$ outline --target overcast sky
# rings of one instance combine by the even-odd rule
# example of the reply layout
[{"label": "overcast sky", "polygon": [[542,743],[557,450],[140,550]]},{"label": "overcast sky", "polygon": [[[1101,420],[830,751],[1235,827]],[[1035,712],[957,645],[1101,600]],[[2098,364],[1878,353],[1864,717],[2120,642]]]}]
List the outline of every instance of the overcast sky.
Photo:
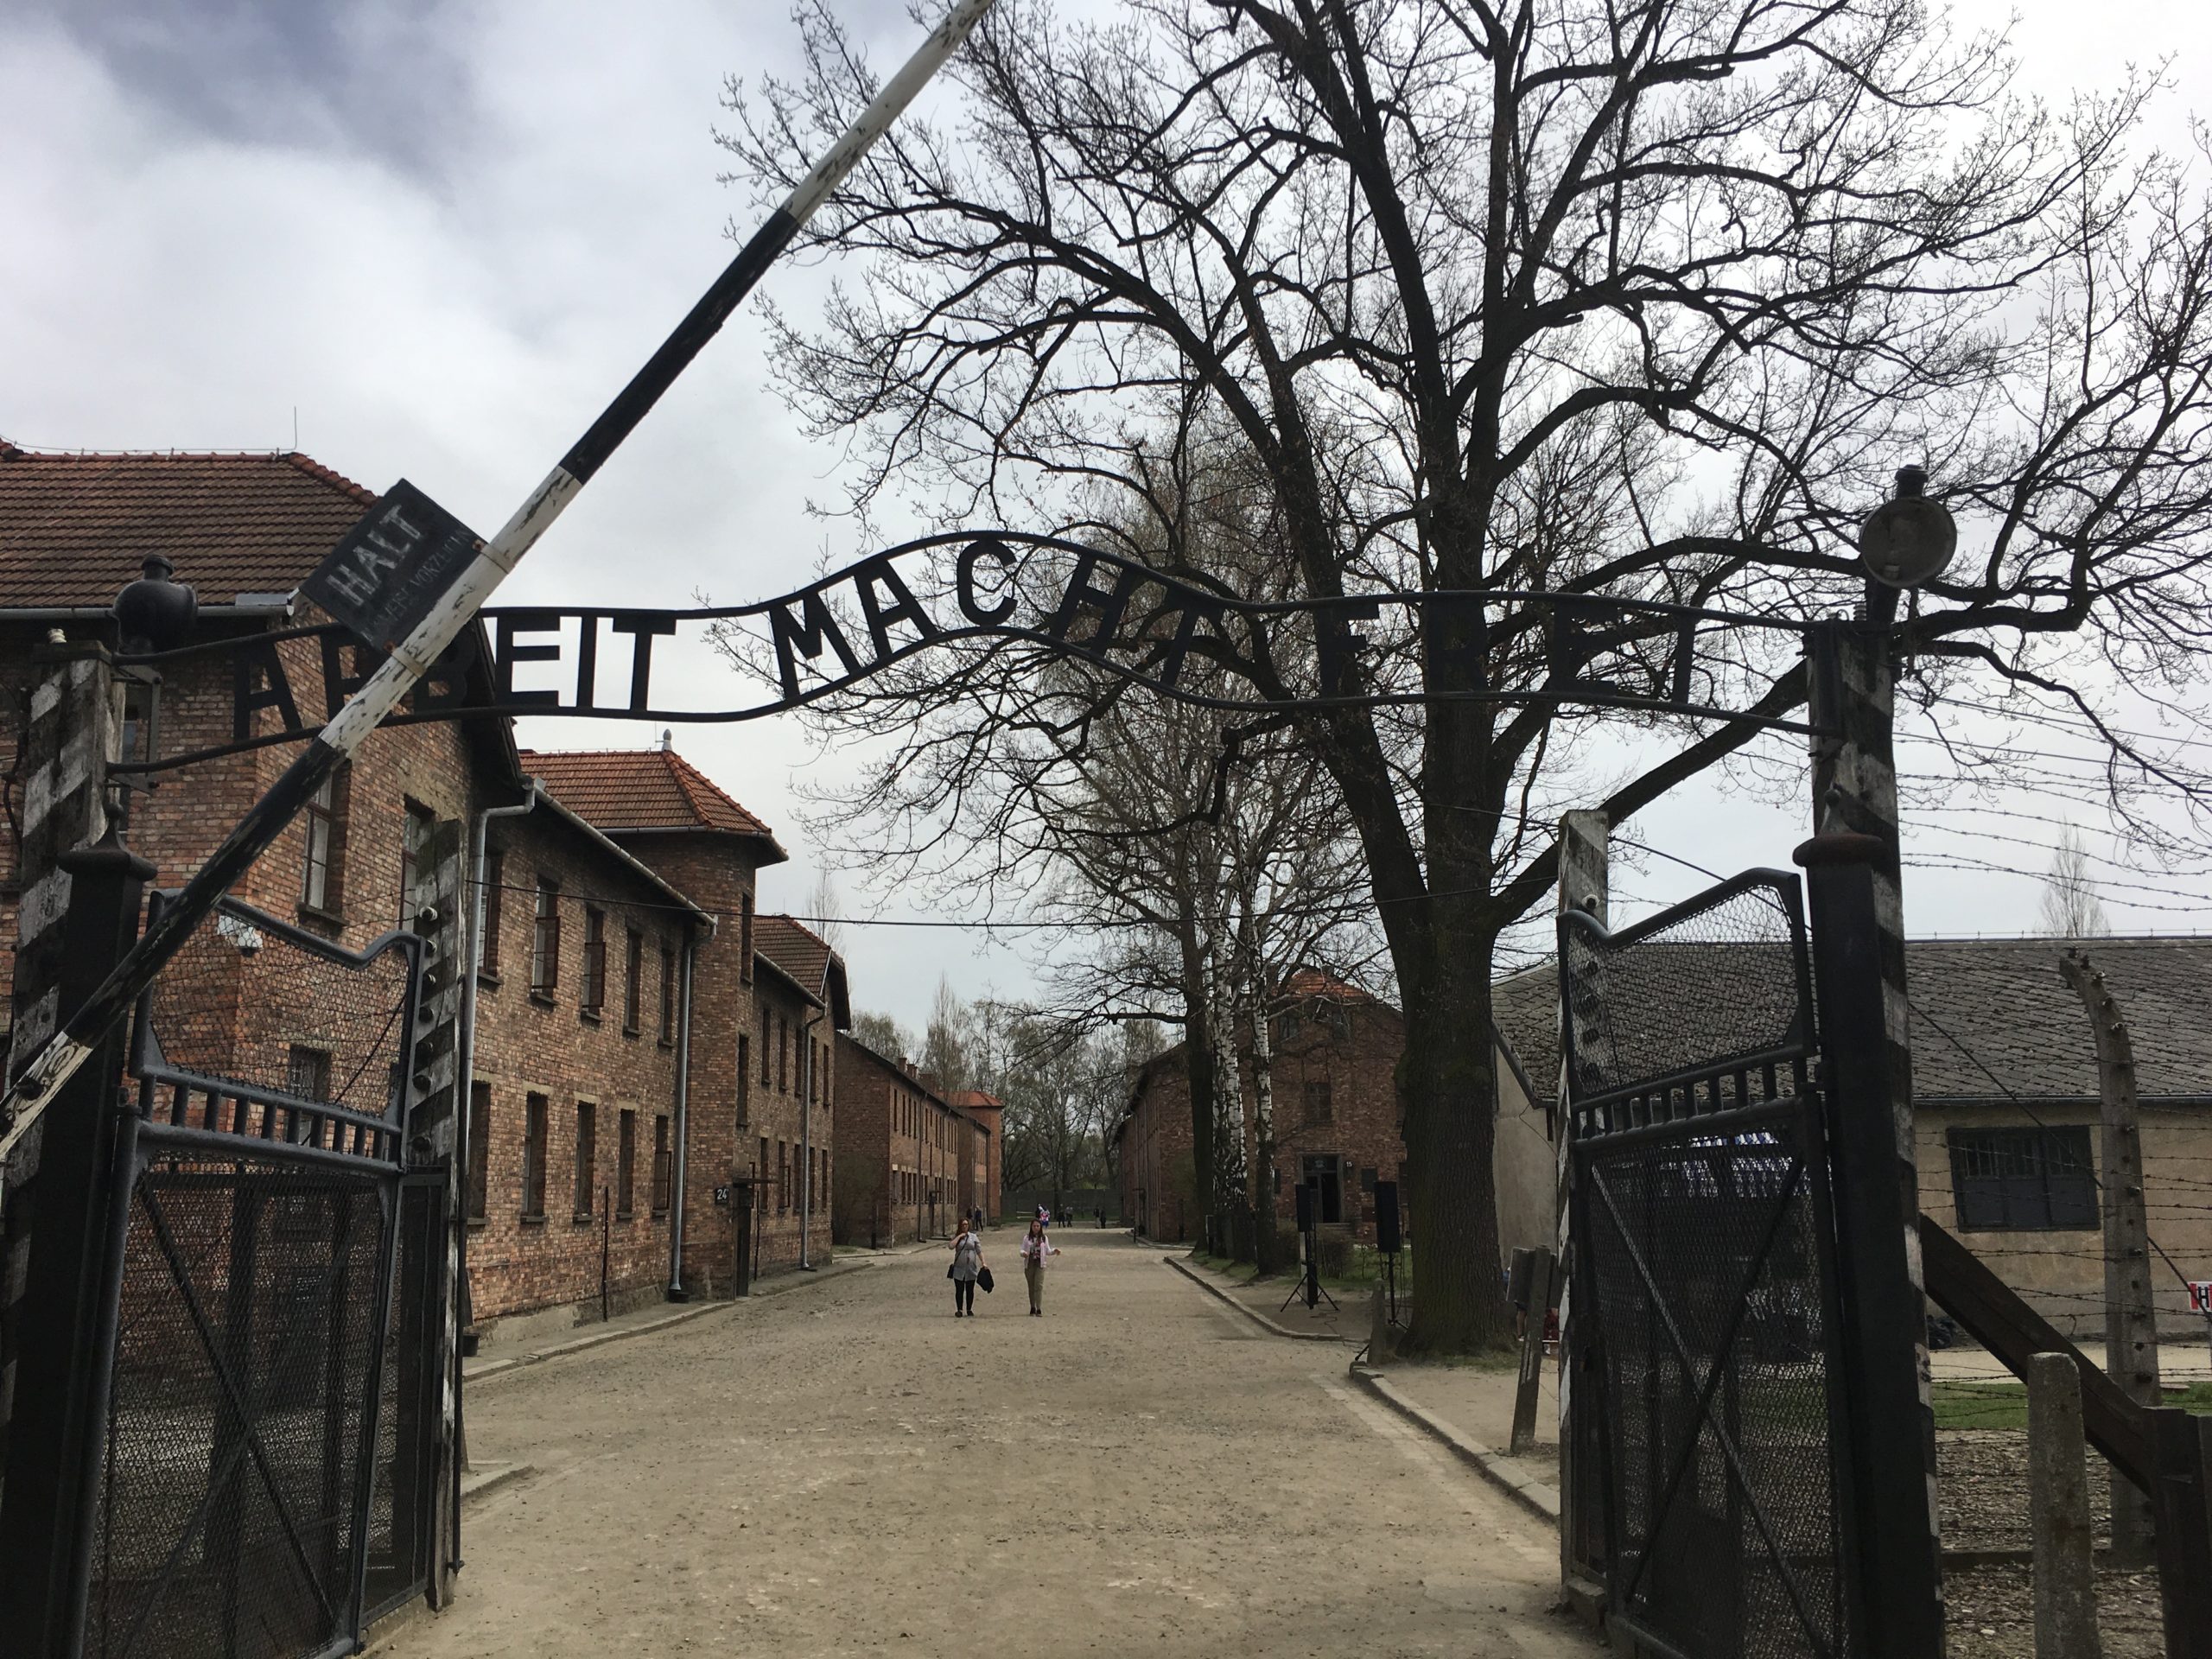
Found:
[{"label": "overcast sky", "polygon": [[[790,67],[796,33],[782,6],[751,0],[639,5],[394,0],[354,4],[0,1],[0,435],[32,447],[281,449],[297,447],[372,488],[406,474],[482,531],[498,525],[729,257],[727,223],[749,217],[744,192],[715,182],[724,156],[711,142],[723,76]],[[749,316],[735,319],[503,591],[503,602],[645,604],[760,599],[866,550],[804,511],[838,472],[836,448],[804,443],[767,385],[760,336]],[[2173,53],[2181,85],[2203,86],[2212,27],[2169,0],[2108,0],[2093,9],[2030,0],[2018,34],[2029,84],[2050,96],[2114,79],[2127,61]],[[841,758],[816,756],[794,721],[684,730],[681,748],[778,830],[794,858],[764,876],[764,906],[804,911],[816,863],[796,810],[795,783],[836,775]],[[963,995],[1026,987],[1023,961],[980,935],[855,927],[846,937],[856,1001],[918,1024],[941,971]],[[1700,785],[1643,816],[1641,835],[1717,869],[1785,861],[1805,812]],[[2018,932],[2031,924],[2040,887],[2028,876],[1960,873],[1911,879],[1907,904],[1915,932]],[[2153,891],[2107,890],[2113,917],[2132,928],[2181,931],[2212,921],[2204,880],[2158,875]],[[2024,846],[1945,839],[1934,815],[1910,828],[1910,849],[2045,868],[2050,824],[2012,823]],[[899,0],[836,0],[887,67],[916,39]],[[657,734],[608,721],[525,721],[525,746],[645,746]],[[1681,896],[1704,878],[1657,860],[1621,879],[1639,904]],[[785,266],[770,279],[778,300],[803,309],[822,275]],[[1767,752],[1794,765],[1799,740],[1776,740]]]}]

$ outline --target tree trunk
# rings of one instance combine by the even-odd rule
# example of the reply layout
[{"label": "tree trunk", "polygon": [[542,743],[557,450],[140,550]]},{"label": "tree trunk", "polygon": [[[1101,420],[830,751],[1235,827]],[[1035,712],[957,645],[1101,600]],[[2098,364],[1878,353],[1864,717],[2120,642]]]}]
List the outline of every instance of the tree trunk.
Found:
[{"label": "tree trunk", "polygon": [[1206,956],[1211,976],[1208,1013],[1216,1110],[1215,1153],[1216,1183],[1212,1200],[1228,1254],[1241,1259],[1248,1255],[1243,1230],[1236,1225],[1237,1212],[1245,1201],[1247,1129],[1236,1051],[1232,976],[1224,931],[1217,929]]},{"label": "tree trunk", "polygon": [[1211,1204],[1215,1178],[1215,1129],[1214,1070],[1210,1038],[1211,1028],[1210,1003],[1203,954],[1199,950],[1194,925],[1186,913],[1179,930],[1185,1007],[1185,1068],[1191,1112],[1194,1194],[1201,1204]]},{"label": "tree trunk", "polygon": [[1491,1028],[1489,940],[1446,937],[1429,952],[1421,980],[1403,978],[1406,1046],[1398,1070],[1398,1090],[1405,1125],[1414,1292],[1412,1324],[1402,1349],[1414,1352],[1454,1353],[1511,1347],[1514,1341],[1511,1313],[1502,1281],[1495,1196],[1496,1087]]},{"label": "tree trunk", "polygon": [[1263,1000],[1255,1005],[1252,1014],[1255,1155],[1253,1159],[1249,1189],[1254,1217],[1254,1248],[1255,1264],[1262,1276],[1275,1272],[1281,1265],[1274,1196],[1274,1144],[1272,1079],[1272,1033],[1268,1012]]}]

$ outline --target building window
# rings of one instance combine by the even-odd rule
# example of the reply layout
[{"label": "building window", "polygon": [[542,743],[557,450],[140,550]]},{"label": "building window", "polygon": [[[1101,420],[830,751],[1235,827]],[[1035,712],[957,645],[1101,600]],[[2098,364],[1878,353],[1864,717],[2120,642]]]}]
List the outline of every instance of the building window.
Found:
[{"label": "building window", "polygon": [[1305,1120],[1308,1126],[1325,1126],[1333,1123],[1332,1085],[1329,1080],[1307,1080],[1304,1085],[1306,1114]]},{"label": "building window", "polygon": [[659,1040],[664,1044],[673,1044],[676,1034],[677,1004],[677,953],[672,947],[664,945],[660,950],[661,968],[659,1005]]},{"label": "building window", "polygon": [[346,769],[341,768],[327,776],[306,804],[303,813],[306,840],[301,903],[304,907],[328,915],[336,915],[341,906],[344,816],[343,809],[348,779]]},{"label": "building window", "polygon": [[1273,1026],[1274,1046],[1279,1051],[1288,1047],[1296,1040],[1300,1027],[1300,1016],[1294,1008],[1283,1011],[1275,1016]]},{"label": "building window", "polygon": [[623,1029],[626,1034],[636,1036],[640,1029],[642,993],[643,937],[633,928],[626,930],[626,952]]},{"label": "building window", "polygon": [[533,995],[549,999],[557,986],[560,949],[559,891],[556,882],[541,876],[537,884],[530,987]]},{"label": "building window", "polygon": [[666,1215],[671,1206],[672,1190],[672,1152],[670,1137],[671,1119],[664,1114],[655,1117],[655,1141],[652,1183],[652,1213],[656,1216]]},{"label": "building window", "polygon": [[735,1124],[740,1129],[747,1127],[749,1122],[749,1099],[751,1089],[750,1060],[750,1039],[747,1034],[741,1033],[737,1037],[736,1091]]},{"label": "building window", "polygon": [[486,855],[481,899],[481,938],[479,965],[480,975],[494,980],[498,977],[500,924],[503,912],[504,875],[504,853],[492,850]]},{"label": "building window", "polygon": [[791,1207],[791,1172],[788,1142],[779,1140],[777,1143],[777,1169],[778,1214],[787,1213]]},{"label": "building window", "polygon": [[542,1218],[544,1213],[550,1103],[546,1096],[533,1093],[526,1095],[526,1116],[524,1157],[522,1213],[525,1217]]},{"label": "building window", "polygon": [[628,1219],[633,1212],[636,1112],[625,1109],[618,1114],[618,1163],[616,1192],[616,1217]]},{"label": "building window", "polygon": [[435,827],[435,818],[429,810],[410,798],[404,803],[399,895],[398,926],[403,930],[421,932],[420,912],[435,897],[434,874],[425,864],[429,842]]},{"label": "building window", "polygon": [[[332,1057],[328,1051],[295,1045],[289,1050],[286,1089],[295,1098],[320,1103],[330,1101]],[[300,1112],[289,1111],[284,1114],[286,1139],[296,1144],[319,1144],[323,1120]]]},{"label": "building window", "polygon": [[772,1014],[765,1006],[759,1010],[760,1028],[760,1080],[764,1090],[772,1084]]},{"label": "building window", "polygon": [[605,912],[588,906],[585,911],[585,928],[579,1004],[580,1013],[596,1020],[600,1016],[604,1004],[606,969]]},{"label": "building window", "polygon": [[1303,1184],[1314,1193],[1314,1221],[1323,1224],[1338,1224],[1344,1218],[1342,1169],[1340,1160],[1332,1155],[1305,1156],[1300,1162]]},{"label": "building window", "polygon": [[469,1105],[467,1219],[483,1222],[488,1214],[488,1185],[491,1128],[491,1088],[487,1082],[478,1080],[471,1083]]},{"label": "building window", "polygon": [[575,1110],[575,1170],[573,1213],[577,1219],[587,1219],[594,1214],[595,1177],[595,1106],[590,1102],[577,1102]]},{"label": "building window", "polygon": [[2095,1230],[2101,1223],[2088,1128],[2083,1125],[2048,1128],[1950,1131],[1948,1137],[1959,1228],[1963,1231]]},{"label": "building window", "polygon": [[743,982],[752,983],[754,974],[754,903],[753,894],[748,892],[741,895],[741,929],[739,940],[741,975]]},{"label": "building window", "polygon": [[[766,1135],[760,1137],[754,1170],[756,1182],[765,1182],[767,1177],[768,1160],[768,1141]],[[760,1200],[765,1205],[765,1194]]]},{"label": "building window", "polygon": [[789,1094],[789,1021],[779,1014],[776,1019],[776,1086],[779,1093]]}]

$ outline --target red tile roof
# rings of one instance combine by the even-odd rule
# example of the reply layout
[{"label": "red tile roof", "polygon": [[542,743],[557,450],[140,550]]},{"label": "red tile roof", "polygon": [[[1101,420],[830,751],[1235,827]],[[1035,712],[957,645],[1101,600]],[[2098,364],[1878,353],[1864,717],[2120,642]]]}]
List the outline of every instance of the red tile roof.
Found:
[{"label": "red tile roof", "polygon": [[815,996],[825,1001],[839,1029],[849,1027],[851,1018],[844,963],[825,940],[788,915],[763,915],[756,918],[754,937],[757,955],[762,956]]},{"label": "red tile roof", "polygon": [[203,604],[232,604],[241,594],[289,594],[377,497],[375,493],[298,454],[41,453],[0,442],[0,608],[105,607],[155,552],[172,561],[176,579],[194,585]]},{"label": "red tile roof", "polygon": [[1000,1098],[983,1090],[973,1089],[956,1091],[950,1097],[950,1104],[963,1110],[983,1109],[1001,1109],[1004,1103]]},{"label": "red tile roof", "polygon": [[786,857],[770,829],[674,751],[658,747],[641,751],[520,752],[522,770],[541,779],[548,791],[593,826],[608,834],[646,830],[700,830],[730,834],[764,840],[773,853],[765,862],[780,862]]}]

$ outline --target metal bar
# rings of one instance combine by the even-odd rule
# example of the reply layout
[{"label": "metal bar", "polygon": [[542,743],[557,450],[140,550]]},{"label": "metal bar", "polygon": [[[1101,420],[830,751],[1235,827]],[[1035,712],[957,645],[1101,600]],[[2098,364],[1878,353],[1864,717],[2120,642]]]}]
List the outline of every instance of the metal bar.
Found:
[{"label": "metal bar", "polygon": [[1659,1142],[1689,1143],[1692,1140],[1722,1139],[1773,1122],[1788,1121],[1807,1109],[1808,1103],[1797,1096],[1785,1096],[1690,1119],[1654,1123],[1629,1129],[1599,1132],[1586,1131],[1576,1140],[1576,1154],[1590,1158],[1623,1149]]},{"label": "metal bar", "polygon": [[268,1142],[226,1132],[155,1122],[141,1125],[141,1138],[148,1143],[205,1154],[233,1160],[309,1164],[369,1177],[385,1177],[396,1173],[397,1159],[371,1158],[282,1141]]},{"label": "metal bar", "polygon": [[370,1528],[380,1424],[385,1353],[394,1317],[394,1298],[402,1210],[402,1186],[397,1179],[380,1182],[377,1189],[382,1231],[369,1356],[362,1405],[359,1448],[352,1512],[352,1550],[349,1608],[350,1633],[357,1643],[367,1621],[366,1585]]},{"label": "metal bar", "polygon": [[450,590],[346,703],[208,856],[169,906],[0,1097],[0,1158],[3,1158],[57,1090],[88,1058],[102,1033],[127,1014],[141,994],[225,893],[274,842],[317,789],[398,706],[520,561],[719,329],[811,214],[981,20],[992,0],[957,0],[918,50],[734,258],[659,348],[474,557]]}]

